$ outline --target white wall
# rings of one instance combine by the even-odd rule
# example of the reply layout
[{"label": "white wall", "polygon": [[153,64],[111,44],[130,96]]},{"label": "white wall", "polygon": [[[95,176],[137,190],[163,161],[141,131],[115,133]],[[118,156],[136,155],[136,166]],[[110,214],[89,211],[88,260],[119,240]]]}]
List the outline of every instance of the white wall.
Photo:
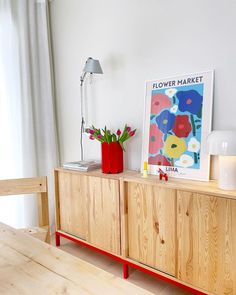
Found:
[{"label": "white wall", "polygon": [[[235,109],[236,105],[235,77],[236,61],[236,0],[181,0],[177,1],[159,0],[54,0],[50,3],[57,93],[57,102],[61,155],[62,161],[78,160],[80,155],[79,142],[80,112],[79,77],[87,57],[99,58],[104,71],[104,75],[95,75],[92,87],[88,86],[90,92],[87,96],[89,101],[90,123],[100,127],[107,126],[115,129],[127,123],[138,128],[138,135],[126,144],[126,167],[133,169],[140,168],[141,154],[144,90],[145,80],[167,77],[177,74],[189,73],[215,69],[215,87],[213,117],[213,129],[236,129]],[[85,154],[87,158],[99,158],[100,154],[99,144],[94,142],[87,142]]]}]

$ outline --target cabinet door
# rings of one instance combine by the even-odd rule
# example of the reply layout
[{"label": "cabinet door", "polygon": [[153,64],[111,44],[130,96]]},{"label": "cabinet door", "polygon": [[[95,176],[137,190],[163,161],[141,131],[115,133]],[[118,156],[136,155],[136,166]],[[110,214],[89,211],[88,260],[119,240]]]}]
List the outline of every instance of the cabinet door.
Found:
[{"label": "cabinet door", "polygon": [[87,241],[91,243],[96,246],[113,253],[120,255],[120,221],[119,198],[119,181],[111,179],[96,177],[88,176],[88,189],[87,200],[88,220]]},{"label": "cabinet door", "polygon": [[81,175],[65,172],[58,172],[58,186],[60,210],[60,227],[63,231],[81,238],[85,240],[86,234],[87,223],[86,204],[87,176]]},{"label": "cabinet door", "polygon": [[236,294],[236,201],[228,199],[206,195],[197,194],[183,191],[178,191],[177,200],[178,216],[177,214],[178,242],[178,278],[193,285],[206,290],[215,294]]},{"label": "cabinet door", "polygon": [[128,183],[127,193],[128,195],[128,240],[129,256],[130,258],[160,270],[175,276],[176,268],[176,190],[161,188],[151,185],[146,185],[135,183]]}]

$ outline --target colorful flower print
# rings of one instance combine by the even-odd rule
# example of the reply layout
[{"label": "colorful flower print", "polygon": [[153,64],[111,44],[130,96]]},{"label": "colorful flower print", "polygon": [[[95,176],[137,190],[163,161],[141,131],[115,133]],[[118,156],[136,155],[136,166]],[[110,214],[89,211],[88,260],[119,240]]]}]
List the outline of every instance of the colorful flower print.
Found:
[{"label": "colorful flower print", "polygon": [[178,89],[172,88],[168,89],[165,91],[165,93],[166,95],[171,98],[176,94],[177,90]]},{"label": "colorful flower print", "polygon": [[186,145],[185,140],[176,136],[172,135],[170,135],[167,139],[164,144],[164,154],[171,158],[179,158],[186,150]]},{"label": "colorful flower print", "polygon": [[151,114],[155,114],[159,113],[162,109],[167,108],[169,108],[171,105],[171,103],[167,95],[162,94],[158,93],[153,95],[152,94],[151,105]]},{"label": "colorful flower print", "polygon": [[170,113],[168,110],[163,110],[159,116],[157,116],[156,121],[158,126],[161,131],[165,134],[170,130],[171,130],[174,124],[175,119],[175,115]]},{"label": "colorful flower print", "polygon": [[149,153],[154,154],[156,153],[163,147],[162,132],[158,129],[156,124],[152,124],[150,125],[149,140]]},{"label": "colorful flower print", "polygon": [[173,105],[170,109],[171,114],[172,113],[176,113],[178,110],[178,105]]},{"label": "colorful flower print", "polygon": [[197,114],[200,112],[202,104],[203,98],[196,90],[190,90],[186,91],[178,91],[176,95],[179,101],[179,109],[182,113],[183,112],[187,111],[193,114]]},{"label": "colorful flower print", "polygon": [[192,137],[188,143],[188,151],[196,153],[200,150],[200,143],[196,138]]},{"label": "colorful flower print", "polygon": [[148,162],[149,164],[154,165],[167,166],[171,166],[171,164],[166,158],[166,157],[160,154],[157,154],[159,155],[153,157],[151,156],[149,157]]},{"label": "colorful flower print", "polygon": [[191,167],[194,163],[194,161],[192,157],[188,155],[185,154],[181,156],[179,160],[175,162],[175,165],[186,168],[189,167]]},{"label": "colorful flower print", "polygon": [[188,137],[188,136],[191,131],[192,127],[189,121],[189,116],[187,115],[177,115],[175,121],[174,125],[172,129],[172,130],[176,136],[181,137]]}]

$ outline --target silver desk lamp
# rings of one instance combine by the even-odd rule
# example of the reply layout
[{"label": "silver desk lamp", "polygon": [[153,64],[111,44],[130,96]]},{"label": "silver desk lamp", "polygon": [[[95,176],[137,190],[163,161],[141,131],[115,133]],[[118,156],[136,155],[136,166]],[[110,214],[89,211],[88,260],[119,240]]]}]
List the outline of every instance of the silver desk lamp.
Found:
[{"label": "silver desk lamp", "polygon": [[80,139],[81,155],[81,161],[83,161],[83,134],[85,130],[85,124],[84,105],[83,84],[87,73],[94,74],[103,74],[103,73],[99,60],[96,60],[90,57],[89,57],[86,62],[84,67],[82,75],[80,77],[80,85],[81,103],[81,135]]}]

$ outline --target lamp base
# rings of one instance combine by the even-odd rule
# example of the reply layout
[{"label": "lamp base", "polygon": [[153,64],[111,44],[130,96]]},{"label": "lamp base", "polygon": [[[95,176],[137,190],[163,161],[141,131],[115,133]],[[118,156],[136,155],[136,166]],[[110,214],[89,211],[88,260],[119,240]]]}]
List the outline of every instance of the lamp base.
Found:
[{"label": "lamp base", "polygon": [[236,190],[236,156],[219,156],[219,175],[218,184],[219,188],[226,190]]}]

